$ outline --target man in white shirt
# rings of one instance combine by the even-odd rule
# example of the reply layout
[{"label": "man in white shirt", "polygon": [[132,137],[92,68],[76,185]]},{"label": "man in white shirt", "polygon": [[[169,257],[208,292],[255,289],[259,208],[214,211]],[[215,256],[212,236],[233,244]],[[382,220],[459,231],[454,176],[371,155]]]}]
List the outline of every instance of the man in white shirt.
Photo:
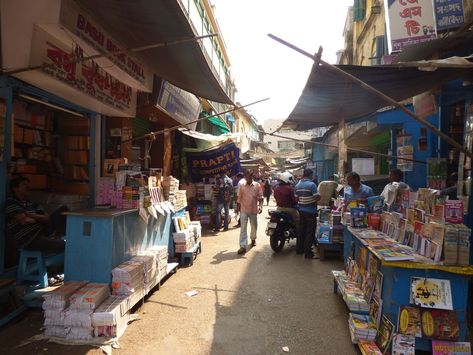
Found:
[{"label": "man in white shirt", "polygon": [[385,187],[380,195],[383,199],[385,204],[391,205],[395,202],[397,194],[397,189],[410,189],[409,185],[403,182],[403,172],[399,169],[392,169],[389,174],[389,183]]},{"label": "man in white shirt", "polygon": [[253,180],[253,172],[250,170],[245,170],[245,180],[239,183],[238,194],[238,203],[240,207],[241,228],[240,233],[240,249],[238,250],[238,254],[242,254],[246,253],[248,245],[247,225],[250,220],[251,230],[250,236],[252,247],[256,245],[257,219],[257,214],[262,212],[262,204],[263,200],[262,191],[260,184]]}]

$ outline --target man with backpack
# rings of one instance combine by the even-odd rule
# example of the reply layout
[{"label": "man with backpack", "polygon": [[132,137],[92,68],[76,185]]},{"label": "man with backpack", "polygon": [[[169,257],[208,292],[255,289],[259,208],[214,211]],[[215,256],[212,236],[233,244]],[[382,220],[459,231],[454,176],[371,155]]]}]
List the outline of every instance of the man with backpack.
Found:
[{"label": "man with backpack", "polygon": [[228,231],[229,217],[229,207],[233,197],[234,193],[233,183],[231,179],[227,175],[223,175],[216,178],[216,184],[215,188],[216,194],[216,220],[215,227],[213,231],[216,232],[220,231],[221,227],[221,214],[223,208],[225,212],[224,223],[224,231]]}]

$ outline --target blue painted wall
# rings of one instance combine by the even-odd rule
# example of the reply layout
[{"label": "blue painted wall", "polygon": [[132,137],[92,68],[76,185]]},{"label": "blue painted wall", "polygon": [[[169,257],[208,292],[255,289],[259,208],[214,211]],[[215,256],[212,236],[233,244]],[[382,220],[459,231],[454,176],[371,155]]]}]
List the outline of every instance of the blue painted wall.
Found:
[{"label": "blue painted wall", "polygon": [[[424,151],[419,151],[418,146],[418,141],[420,136],[422,125],[403,112],[398,109],[391,110],[376,114],[377,123],[381,125],[392,125],[401,124],[405,133],[412,135],[412,144],[414,147],[414,159],[427,162],[428,158],[437,156],[438,142],[437,136],[432,133],[428,128],[427,133],[427,149]],[[415,190],[421,187],[425,187],[427,180],[427,164],[419,163],[414,163],[414,167],[412,172],[404,172],[404,181]],[[438,113],[427,118],[428,121],[438,127],[439,125],[439,115]],[[413,111],[412,105],[406,106],[409,110]]]}]

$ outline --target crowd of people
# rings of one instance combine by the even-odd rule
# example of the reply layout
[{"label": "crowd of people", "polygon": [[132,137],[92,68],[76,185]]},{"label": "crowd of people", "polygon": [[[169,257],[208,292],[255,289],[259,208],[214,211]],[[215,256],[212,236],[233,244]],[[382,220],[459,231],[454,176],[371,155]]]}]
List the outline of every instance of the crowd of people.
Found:
[{"label": "crowd of people", "polygon": [[[249,245],[255,246],[257,234],[257,216],[262,210],[264,199],[268,205],[273,194],[278,210],[286,212],[292,217],[297,229],[296,252],[309,259],[316,258],[312,248],[315,238],[318,201],[332,201],[338,197],[343,197],[344,204],[337,208],[345,210],[351,200],[363,201],[374,194],[373,189],[362,182],[358,173],[352,171],[346,175],[345,185],[340,183],[338,175],[334,174],[319,184],[311,169],[304,169],[302,176],[298,179],[288,172],[281,173],[278,178],[261,180],[255,177],[252,170],[247,170],[231,178],[225,175],[217,177],[214,188],[215,209],[214,232],[219,232],[223,226],[224,231],[229,229],[231,206],[238,217],[237,227],[241,227],[238,254],[245,254]],[[7,200],[5,208],[7,239],[7,248],[17,251],[22,248],[55,252],[64,251],[64,241],[53,237],[64,235],[65,219],[60,210],[49,215],[37,204],[28,199],[29,179],[20,177],[12,180],[10,184],[11,195]],[[390,192],[394,183],[404,189],[410,188],[403,180],[403,173],[398,169],[392,169],[389,175],[389,181],[380,196],[389,204]],[[449,194],[456,194],[456,177],[452,175],[449,187],[440,193]],[[333,187],[329,196],[325,196],[327,183]],[[250,245],[248,241],[248,224],[250,224]]]},{"label": "crowd of people", "polygon": [[[313,250],[317,224],[318,201],[333,201],[340,196],[344,202],[336,208],[330,202],[330,207],[345,211],[350,201],[366,201],[368,197],[374,196],[373,189],[362,182],[359,174],[355,172],[346,173],[344,184],[340,181],[337,174],[332,175],[325,181],[319,182],[311,169],[304,169],[301,178],[294,177],[290,172],[283,172],[275,179],[257,179],[251,170],[247,170],[231,179],[227,176],[222,176],[216,179],[215,189],[217,197],[215,224],[214,232],[220,231],[222,225],[221,218],[223,209],[225,211],[224,215],[223,230],[228,230],[229,218],[229,206],[234,202],[234,210],[239,217],[236,227],[240,227],[240,247],[237,254],[245,254],[249,246],[255,246],[257,234],[257,215],[262,212],[264,200],[268,206],[272,195],[276,202],[277,210],[286,212],[291,216],[297,230],[296,253],[301,254],[308,259],[318,258]],[[403,173],[398,169],[392,169],[389,174],[389,182],[380,195],[384,200],[388,202],[390,188],[394,185],[409,189],[408,185],[403,182]],[[250,243],[248,243],[248,221],[250,225]],[[330,191],[328,196],[321,196]],[[330,189],[325,188],[328,183]]]}]

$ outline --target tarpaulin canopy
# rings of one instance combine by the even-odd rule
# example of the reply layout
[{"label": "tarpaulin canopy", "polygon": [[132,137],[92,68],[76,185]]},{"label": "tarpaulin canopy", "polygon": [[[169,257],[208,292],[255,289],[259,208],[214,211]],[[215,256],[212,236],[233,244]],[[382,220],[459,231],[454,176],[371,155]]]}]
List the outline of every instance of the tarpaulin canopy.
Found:
[{"label": "tarpaulin canopy", "polygon": [[[129,48],[133,48],[155,44],[175,41],[196,36],[179,1],[175,0],[137,0],[133,1],[125,0],[77,0],[78,4],[96,18],[113,35]],[[200,42],[195,41],[152,49],[136,53],[157,75],[177,86],[198,96],[222,103],[232,104],[222,85],[214,74],[202,50]]]},{"label": "tarpaulin canopy", "polygon": [[248,138],[244,133],[228,133],[217,136],[200,132],[195,131],[184,128],[177,129],[182,133],[205,143],[197,148],[204,149],[208,149],[227,142],[234,142],[237,146],[240,149],[241,153],[245,153],[249,150],[250,146]]},{"label": "tarpaulin canopy", "polygon": [[[332,71],[328,66],[314,64],[305,87],[295,107],[283,125],[298,130],[304,130],[337,124],[342,118],[347,122],[367,115],[389,105],[382,99],[372,94],[343,76]],[[338,68],[352,75],[375,88],[398,102],[432,89],[446,82],[472,73],[472,69],[462,65],[452,68],[440,67],[433,71],[420,70],[416,67],[402,67],[394,65],[386,66],[366,66],[338,65]]]}]

